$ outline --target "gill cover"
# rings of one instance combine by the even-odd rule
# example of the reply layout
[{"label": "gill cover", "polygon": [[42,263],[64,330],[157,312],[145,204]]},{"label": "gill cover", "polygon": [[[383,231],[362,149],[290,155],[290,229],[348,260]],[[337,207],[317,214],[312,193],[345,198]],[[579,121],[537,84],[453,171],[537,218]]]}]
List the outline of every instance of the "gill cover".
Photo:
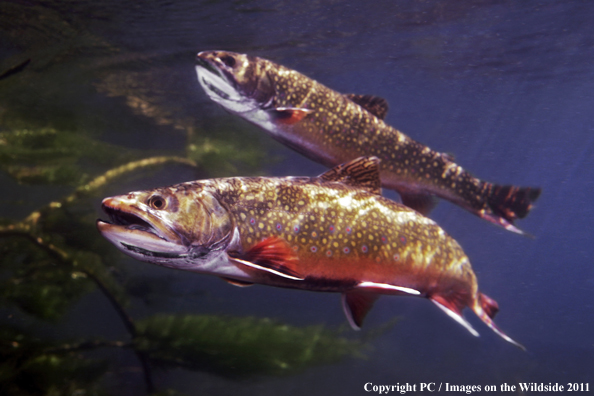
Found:
[{"label": "gill cover", "polygon": [[[102,204],[103,209],[111,217],[111,223],[99,220],[97,224],[99,231],[123,252],[137,259],[174,267],[186,267],[192,260],[204,258],[212,253],[225,248],[230,238],[233,226],[231,218],[211,192],[202,190],[198,192],[189,190],[182,185],[150,191],[136,192],[105,199]],[[186,264],[171,264],[181,258]]]}]

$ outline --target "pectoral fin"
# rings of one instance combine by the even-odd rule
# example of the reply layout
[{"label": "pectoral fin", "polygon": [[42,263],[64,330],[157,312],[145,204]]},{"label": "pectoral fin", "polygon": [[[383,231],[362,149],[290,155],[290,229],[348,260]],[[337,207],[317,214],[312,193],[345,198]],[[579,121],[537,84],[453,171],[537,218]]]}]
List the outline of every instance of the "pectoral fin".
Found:
[{"label": "pectoral fin", "polygon": [[232,285],[239,287],[246,287],[251,286],[254,284],[250,282],[241,281],[234,279],[223,277],[220,278]]},{"label": "pectoral fin", "polygon": [[313,110],[302,108],[278,107],[270,111],[274,117],[276,122],[287,125],[293,125],[304,119],[309,114],[313,113]]},{"label": "pectoral fin", "polygon": [[297,273],[297,258],[284,240],[276,237],[271,237],[263,240],[259,243],[250,248],[247,252],[242,253],[230,252],[228,254],[230,260],[239,265],[243,265],[292,280],[301,280],[305,279]]},{"label": "pectoral fin", "polygon": [[349,323],[354,330],[360,330],[365,317],[379,296],[378,294],[359,291],[360,290],[354,290],[343,293],[342,298],[342,304],[344,312]]}]

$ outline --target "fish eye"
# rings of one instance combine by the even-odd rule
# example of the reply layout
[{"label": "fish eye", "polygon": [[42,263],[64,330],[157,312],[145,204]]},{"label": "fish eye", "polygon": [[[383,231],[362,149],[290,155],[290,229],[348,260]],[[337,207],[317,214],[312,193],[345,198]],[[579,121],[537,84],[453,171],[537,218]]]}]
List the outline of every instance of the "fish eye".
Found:
[{"label": "fish eye", "polygon": [[152,208],[152,209],[161,210],[165,209],[167,205],[167,200],[161,196],[157,195],[153,195],[155,196],[150,197],[147,202],[148,206]]},{"label": "fish eye", "polygon": [[219,58],[225,65],[232,68],[235,66],[236,62],[235,58],[229,55],[224,55]]}]

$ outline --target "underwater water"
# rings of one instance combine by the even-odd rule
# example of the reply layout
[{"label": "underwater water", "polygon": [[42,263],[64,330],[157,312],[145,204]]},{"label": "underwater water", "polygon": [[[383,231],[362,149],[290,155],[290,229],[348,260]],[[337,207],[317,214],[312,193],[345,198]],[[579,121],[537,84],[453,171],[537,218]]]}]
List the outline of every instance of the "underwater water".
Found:
[{"label": "underwater water", "polygon": [[[420,392],[420,383],[493,386],[502,394],[539,394],[539,390],[522,392],[519,383],[594,386],[594,212],[590,204],[594,191],[594,6],[586,1],[519,2],[478,0],[461,2],[423,1],[148,1],[144,5],[111,1],[47,1],[2,1],[0,7],[0,393],[9,395],[80,394],[141,395],[150,390],[164,394],[354,395],[375,394],[371,385],[417,384],[409,394],[460,393],[452,391]],[[197,179],[230,176],[315,176],[326,169],[285,147],[257,128],[230,114],[211,101],[198,85],[194,68],[196,52],[215,49],[249,53],[286,65],[340,92],[378,95],[390,103],[386,122],[437,151],[454,154],[457,163],[481,179],[502,184],[542,187],[542,193],[530,215],[516,224],[535,238],[526,238],[498,228],[442,199],[429,216],[460,243],[471,261],[481,290],[499,303],[498,326],[528,349],[524,352],[502,340],[467,309],[464,315],[482,336],[475,338],[426,299],[384,296],[378,300],[359,333],[349,329],[337,294],[297,291],[261,286],[240,289],[212,277],[157,267],[124,256],[100,236],[95,227],[103,197]],[[501,393],[503,383],[518,387]],[[397,194],[384,190],[384,195],[397,200]]]}]

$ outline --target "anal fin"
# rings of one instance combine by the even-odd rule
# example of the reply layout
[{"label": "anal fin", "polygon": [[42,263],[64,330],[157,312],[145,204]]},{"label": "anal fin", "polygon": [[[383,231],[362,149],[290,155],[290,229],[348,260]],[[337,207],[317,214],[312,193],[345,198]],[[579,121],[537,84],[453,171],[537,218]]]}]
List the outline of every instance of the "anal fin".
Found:
[{"label": "anal fin", "polygon": [[344,312],[349,323],[354,330],[360,330],[365,317],[379,296],[378,294],[354,290],[342,293],[342,304]]},{"label": "anal fin", "polygon": [[297,258],[284,240],[277,237],[269,237],[250,248],[246,253],[240,253],[228,252],[229,259],[237,264],[246,266],[292,280],[303,280],[304,278],[297,273],[297,265],[296,267]]},{"label": "anal fin", "polygon": [[403,192],[399,192],[403,204],[408,207],[416,211],[425,216],[427,216],[431,211],[438,203],[438,198],[430,194],[422,194]]},{"label": "anal fin", "polygon": [[462,315],[461,310],[450,304],[442,298],[431,298],[431,301],[449,316],[468,330],[473,336],[478,337],[479,333],[472,327],[468,321],[466,321]]},{"label": "anal fin", "polygon": [[473,307],[472,308],[476,315],[499,336],[508,342],[525,351],[527,351],[525,347],[508,336],[494,323],[492,319],[499,310],[497,302],[482,293],[478,293],[478,298]]}]

